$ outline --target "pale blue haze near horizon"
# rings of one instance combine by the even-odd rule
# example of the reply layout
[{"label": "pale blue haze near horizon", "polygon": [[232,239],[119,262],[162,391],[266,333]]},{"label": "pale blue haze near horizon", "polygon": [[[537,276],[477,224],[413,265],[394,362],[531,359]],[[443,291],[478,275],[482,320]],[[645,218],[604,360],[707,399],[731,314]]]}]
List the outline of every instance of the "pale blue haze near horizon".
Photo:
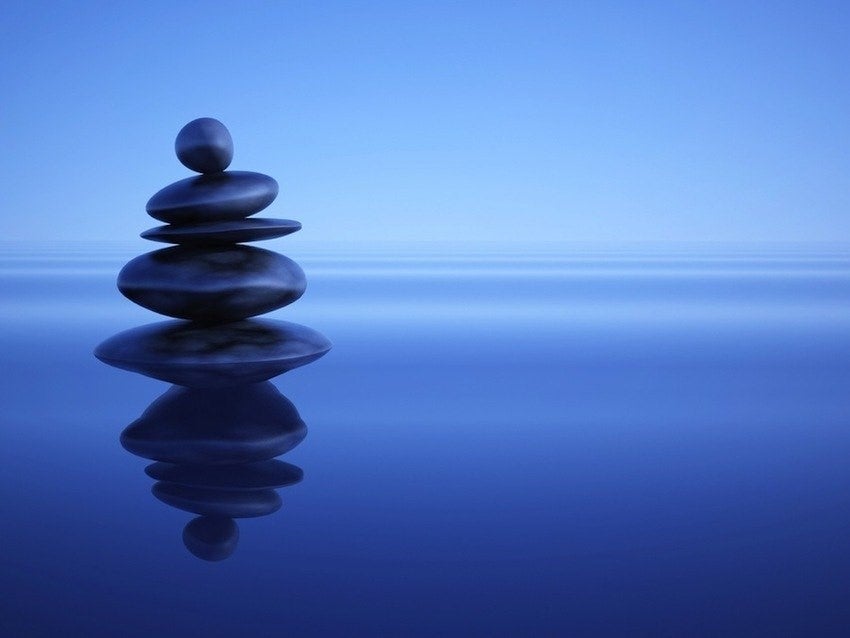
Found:
[{"label": "pale blue haze near horizon", "polygon": [[0,29],[0,80],[3,90],[0,169],[4,176],[4,240],[129,240],[156,223],[143,212],[147,198],[164,185],[189,175],[173,155],[173,138],[184,122],[199,116],[219,117],[232,130],[236,151],[233,168],[269,173],[281,183],[281,195],[265,214],[302,220],[305,230],[291,241],[358,245],[370,240],[817,242],[843,240],[850,229],[850,3],[737,2],[515,2],[163,3],[7,3]]}]

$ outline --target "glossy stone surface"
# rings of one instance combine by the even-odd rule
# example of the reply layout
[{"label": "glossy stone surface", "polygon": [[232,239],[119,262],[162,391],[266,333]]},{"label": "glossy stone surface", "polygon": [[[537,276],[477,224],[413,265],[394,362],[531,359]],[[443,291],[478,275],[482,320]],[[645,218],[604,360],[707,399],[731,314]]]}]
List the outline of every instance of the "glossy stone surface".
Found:
[{"label": "glossy stone surface", "polygon": [[157,313],[173,317],[209,323],[230,322],[265,313],[284,306],[298,299],[306,289],[306,278],[300,267],[293,261],[277,253],[254,247],[237,245],[223,248],[199,248],[178,246],[159,250],[136,257],[123,267],[118,278],[118,289],[130,300]]},{"label": "glossy stone surface", "polygon": [[212,466],[177,464],[158,462],[145,467],[146,474],[156,480],[191,486],[219,489],[241,490],[276,489],[295,484],[303,480],[303,471],[297,466],[278,460],[270,460],[231,466]]},{"label": "glossy stone surface", "polygon": [[206,516],[237,518],[248,518],[268,515],[280,509],[282,502],[277,492],[273,490],[233,491],[191,487],[172,483],[156,482],[151,490],[154,496],[168,505],[186,511]]},{"label": "glossy stone surface", "polygon": [[223,171],[230,165],[233,155],[233,141],[228,129],[219,121],[213,118],[206,117],[193,120],[184,126],[177,135],[175,142],[175,151],[180,162],[189,169],[201,173],[214,173]]},{"label": "glossy stone surface", "polygon": [[237,243],[271,239],[291,234],[301,229],[300,222],[283,219],[259,218],[249,218],[238,220],[190,224],[166,225],[153,228],[142,233],[141,237],[149,240],[181,245],[200,246],[229,245]]},{"label": "glossy stone surface", "polygon": [[109,365],[180,385],[201,388],[212,388],[261,382],[320,358],[330,350],[331,344],[323,335],[305,326],[293,323],[266,319],[253,319],[210,327],[179,321],[158,322],[124,331],[106,340],[95,349],[95,356]]},{"label": "glossy stone surface", "polygon": [[138,456],[168,463],[198,465],[227,465],[256,462],[271,459],[292,449],[304,439],[307,430],[296,409],[270,382],[259,384],[207,390],[172,387],[149,406],[140,417],[128,426],[121,434],[121,444],[130,452]]},{"label": "glossy stone surface", "polygon": [[183,542],[187,549],[195,556],[203,560],[212,561],[218,561],[226,559],[235,551],[239,537],[239,528],[231,518],[199,516],[186,524],[183,533]]},{"label": "glossy stone surface", "polygon": [[229,171],[187,178],[171,184],[160,190],[148,201],[146,209],[151,216],[166,223],[192,223],[242,219],[260,211],[273,202],[278,193],[278,184],[273,178],[259,173],[243,171]]}]

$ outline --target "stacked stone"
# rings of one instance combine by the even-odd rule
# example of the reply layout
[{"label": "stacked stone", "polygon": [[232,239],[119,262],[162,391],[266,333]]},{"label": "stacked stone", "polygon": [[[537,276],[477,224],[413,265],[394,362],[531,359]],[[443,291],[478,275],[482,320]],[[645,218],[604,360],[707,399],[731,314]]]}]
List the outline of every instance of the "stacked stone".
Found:
[{"label": "stacked stone", "polygon": [[119,274],[118,289],[133,302],[163,315],[209,324],[226,323],[262,314],[292,303],[302,295],[306,286],[305,274],[295,262],[277,253],[240,244],[289,234],[302,228],[298,222],[278,219],[248,219],[274,201],[278,193],[278,184],[273,178],[259,173],[227,170],[233,156],[232,138],[224,125],[213,118],[200,118],[189,123],[177,135],[175,147],[178,158],[187,167],[202,175],[181,180],[162,189],[149,200],[146,209],[151,216],[168,224],[144,232],[142,236],[148,239],[178,245],[140,256],[127,264]]},{"label": "stacked stone", "polygon": [[183,540],[190,552],[205,560],[222,560],[234,552],[239,534],[236,519],[269,515],[282,506],[277,490],[301,481],[302,469],[276,459],[302,442],[307,430],[296,409],[268,379],[318,359],[332,347],[324,336],[308,327],[284,321],[253,318],[299,299],[307,286],[304,273],[295,262],[274,252],[242,244],[287,235],[302,228],[297,221],[250,217],[270,205],[278,193],[278,183],[266,174],[228,170],[234,152],[230,134],[220,121],[202,117],[187,124],[176,137],[175,149],[182,164],[201,174],[166,186],[147,202],[148,214],[167,224],[142,233],[143,238],[177,245],[134,258],[119,272],[118,288],[130,300],[157,313],[176,318],[126,330],[107,339],[94,352],[104,363],[176,384],[121,433],[121,443],[132,454],[156,461],[145,470],[156,481],[152,493],[165,504],[199,515],[184,527]]},{"label": "stacked stone", "polygon": [[287,235],[302,228],[298,221],[251,217],[273,202],[279,190],[276,180],[261,173],[227,170],[234,154],[231,135],[221,121],[203,117],[187,124],[178,134],[174,147],[180,162],[200,175],[178,181],[157,192],[147,203],[147,213],[166,224],[141,233],[144,238],[176,245],[139,256],[127,263],[118,276],[118,289],[132,301],[155,312],[181,320],[146,325],[119,333],[99,345],[94,354],[105,363],[187,387],[218,387],[261,382],[322,357],[332,346],[323,335],[305,326],[281,321],[251,318],[291,304],[303,295],[306,285],[305,274],[293,260],[274,252],[242,244]]}]

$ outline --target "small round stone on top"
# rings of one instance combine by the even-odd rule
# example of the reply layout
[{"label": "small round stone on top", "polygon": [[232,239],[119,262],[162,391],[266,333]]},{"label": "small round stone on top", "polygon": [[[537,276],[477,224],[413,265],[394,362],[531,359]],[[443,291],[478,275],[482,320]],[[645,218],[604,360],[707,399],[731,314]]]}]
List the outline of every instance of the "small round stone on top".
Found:
[{"label": "small round stone on top", "polygon": [[219,121],[213,118],[204,117],[193,120],[184,126],[177,135],[175,142],[175,151],[180,162],[188,168],[197,172],[206,174],[224,171],[230,165],[233,155],[233,141],[227,128]]}]

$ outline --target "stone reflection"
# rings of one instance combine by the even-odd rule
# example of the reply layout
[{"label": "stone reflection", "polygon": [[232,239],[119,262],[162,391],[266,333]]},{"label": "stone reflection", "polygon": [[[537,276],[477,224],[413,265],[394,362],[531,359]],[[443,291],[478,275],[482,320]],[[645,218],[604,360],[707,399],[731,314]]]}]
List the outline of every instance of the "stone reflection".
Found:
[{"label": "stone reflection", "polygon": [[298,300],[306,289],[306,276],[290,258],[242,243],[288,235],[302,228],[298,221],[279,219],[247,219],[273,202],[279,190],[275,179],[259,173],[227,170],[233,155],[232,137],[222,123],[207,117],[188,123],[178,134],[174,149],[183,165],[201,174],[169,184],[150,199],[146,209],[151,216],[167,224],[142,233],[143,238],[177,245],[145,254],[130,261],[118,275],[118,289],[134,303],[177,320],[154,323],[121,332],[97,346],[94,355],[107,364],[174,384],[121,433],[121,444],[132,454],[155,461],[145,471],[154,480],[153,495],[167,505],[199,516],[186,524],[182,538],[189,552],[211,562],[229,557],[237,546],[239,531],[235,519],[271,515],[282,506],[277,490],[300,482],[304,475],[300,468],[276,459],[299,444],[306,435],[306,427],[292,403],[268,380],[319,358],[329,351],[331,343],[317,331],[291,322],[254,318]]},{"label": "stone reflection", "polygon": [[250,463],[274,458],[291,450],[304,439],[307,430],[296,409],[269,381],[265,383],[214,389],[197,389],[174,386],[153,402],[140,417],[128,426],[121,435],[121,444],[130,452],[141,457],[169,463],[196,464],[205,466]]},{"label": "stone reflection", "polygon": [[235,519],[265,516],[280,510],[282,502],[277,490],[300,482],[304,476],[301,468],[274,458],[294,449],[306,437],[307,429],[293,404],[270,382],[211,389],[202,389],[173,386],[150,405],[143,414],[123,431],[120,438],[122,446],[132,454],[155,461],[144,470],[155,482],[152,488],[153,496],[167,505],[200,516],[188,522],[183,533],[183,541],[189,551],[201,559],[214,561],[228,558],[236,548],[239,532]]}]

